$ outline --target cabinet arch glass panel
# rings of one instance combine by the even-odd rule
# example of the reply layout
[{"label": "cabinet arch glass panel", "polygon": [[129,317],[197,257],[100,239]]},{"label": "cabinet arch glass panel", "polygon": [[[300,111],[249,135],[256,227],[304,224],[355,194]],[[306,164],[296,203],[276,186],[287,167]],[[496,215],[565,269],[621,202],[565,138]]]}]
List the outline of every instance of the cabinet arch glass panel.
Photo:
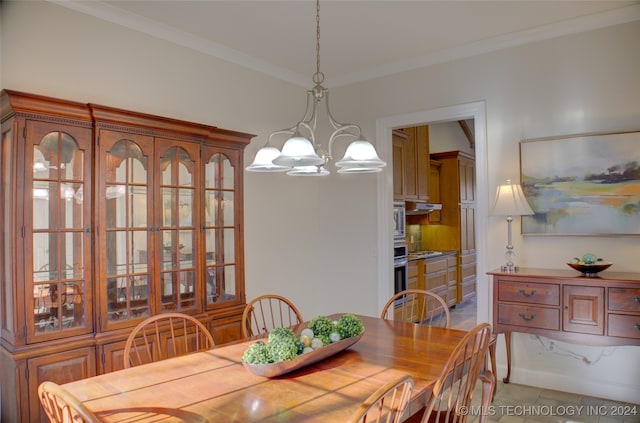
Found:
[{"label": "cabinet arch glass panel", "polygon": [[90,288],[91,268],[88,251],[87,233],[90,229],[89,207],[83,200],[88,181],[85,155],[91,155],[90,133],[70,127],[55,131],[39,122],[28,121],[27,128],[28,135],[25,174],[26,186],[30,186],[31,203],[25,202],[25,225],[31,228],[31,253],[25,256],[26,274],[30,276],[33,309],[27,316],[29,329],[26,333],[28,341],[43,340],[51,337],[70,336],[91,330],[90,312],[85,305],[87,292]]},{"label": "cabinet arch glass panel", "polygon": [[181,147],[171,146],[159,156],[159,169],[161,173],[160,194],[162,201],[160,223],[160,270],[161,312],[176,311],[185,313],[197,311],[196,266],[196,229],[198,225],[196,211],[195,178],[199,149],[197,145],[186,145]]},{"label": "cabinet arch glass panel", "polygon": [[237,276],[236,249],[238,232],[236,228],[235,210],[236,196],[236,173],[239,169],[236,155],[216,152],[210,155],[205,165],[205,220],[204,231],[205,235],[206,289],[207,306],[232,301],[238,301],[237,292]]},{"label": "cabinet arch glass panel", "polygon": [[149,280],[150,274],[148,252],[152,230],[147,209],[149,190],[149,155],[137,141],[114,132],[104,131],[103,140],[105,147],[105,185],[102,192],[104,199],[105,262],[103,271],[106,278],[107,324],[124,322],[151,315]]}]

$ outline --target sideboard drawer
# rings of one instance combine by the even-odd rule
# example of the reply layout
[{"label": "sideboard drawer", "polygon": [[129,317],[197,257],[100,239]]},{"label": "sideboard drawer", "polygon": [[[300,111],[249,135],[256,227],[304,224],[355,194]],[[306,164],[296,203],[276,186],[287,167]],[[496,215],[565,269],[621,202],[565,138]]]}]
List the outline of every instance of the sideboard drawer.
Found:
[{"label": "sideboard drawer", "polygon": [[640,316],[629,315],[609,314],[608,327],[608,335],[612,336],[628,338],[640,339]]},{"label": "sideboard drawer", "polygon": [[640,314],[640,288],[609,288],[608,306],[609,310],[614,311],[636,312]]},{"label": "sideboard drawer", "polygon": [[560,292],[559,285],[551,284],[543,284],[503,281],[499,281],[498,292],[498,301],[506,301],[535,304],[560,306]]},{"label": "sideboard drawer", "polygon": [[543,329],[556,330],[560,330],[560,314],[559,309],[555,309],[540,307],[505,304],[498,304],[498,321],[500,324]]}]

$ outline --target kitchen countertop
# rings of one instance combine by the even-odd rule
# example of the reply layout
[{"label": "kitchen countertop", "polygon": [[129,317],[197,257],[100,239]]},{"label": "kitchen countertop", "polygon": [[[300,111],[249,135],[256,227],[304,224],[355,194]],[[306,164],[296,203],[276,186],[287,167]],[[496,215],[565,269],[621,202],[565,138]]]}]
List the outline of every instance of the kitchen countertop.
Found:
[{"label": "kitchen countertop", "polygon": [[420,252],[408,253],[407,256],[408,260],[411,261],[423,259],[428,259],[450,255],[455,253],[455,251],[418,251]]}]

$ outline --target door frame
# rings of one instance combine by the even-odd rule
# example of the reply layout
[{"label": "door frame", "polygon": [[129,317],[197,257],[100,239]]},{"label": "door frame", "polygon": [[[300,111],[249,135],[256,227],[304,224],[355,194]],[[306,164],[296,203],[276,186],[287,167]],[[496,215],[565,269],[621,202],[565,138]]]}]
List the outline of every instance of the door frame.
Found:
[{"label": "door frame", "polygon": [[[449,122],[466,119],[474,119],[475,131],[476,214],[477,290],[477,322],[490,322],[491,308],[491,291],[487,273],[488,184],[486,120],[486,101],[468,103],[376,119],[376,135],[378,151],[387,163],[392,163],[392,130],[396,128]],[[379,312],[393,292],[393,226],[388,222],[392,222],[393,184],[393,172],[391,166],[387,166],[379,175],[377,180],[378,240],[378,251],[380,259],[378,263],[378,306]]]}]

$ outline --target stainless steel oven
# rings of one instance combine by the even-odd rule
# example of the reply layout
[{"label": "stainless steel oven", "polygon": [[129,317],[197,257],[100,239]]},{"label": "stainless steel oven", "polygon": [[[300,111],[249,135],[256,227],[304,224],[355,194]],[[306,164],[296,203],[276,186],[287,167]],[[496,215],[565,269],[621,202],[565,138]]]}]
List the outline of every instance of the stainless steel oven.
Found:
[{"label": "stainless steel oven", "polygon": [[405,202],[393,202],[393,212],[394,234],[394,243],[405,242]]},{"label": "stainless steel oven", "polygon": [[403,291],[407,289],[408,275],[408,260],[407,255],[408,249],[406,244],[403,242],[394,244],[394,294]]}]

